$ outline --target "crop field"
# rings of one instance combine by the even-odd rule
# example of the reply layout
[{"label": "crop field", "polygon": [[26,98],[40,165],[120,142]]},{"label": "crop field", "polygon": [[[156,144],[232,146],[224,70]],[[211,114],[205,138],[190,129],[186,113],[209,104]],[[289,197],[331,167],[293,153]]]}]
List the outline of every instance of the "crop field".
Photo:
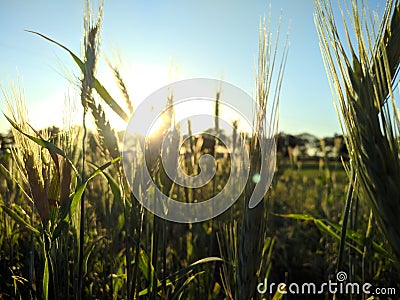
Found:
[{"label": "crop field", "polygon": [[[102,26],[102,4],[96,14],[86,5],[82,57],[70,51],[67,46],[36,32],[32,34],[67,53],[80,70],[79,89],[83,112],[81,124],[62,128],[52,127],[41,129],[30,127],[22,85],[2,90],[9,111],[3,113],[13,130],[1,136],[0,165],[0,299],[317,299],[400,299],[400,125],[395,93],[400,60],[400,1],[388,1],[383,19],[375,25],[358,6],[359,1],[351,1],[346,32],[349,39],[340,36],[335,25],[343,19],[332,12],[329,1],[315,0],[315,22],[320,39],[321,49],[341,123],[346,154],[337,151],[335,156],[330,156],[326,142],[317,140],[318,158],[293,155],[300,148],[278,138],[279,95],[286,62],[287,44],[277,45],[269,37],[268,20],[260,25],[259,53],[256,68],[256,101],[251,132],[242,132],[235,122],[230,123],[232,132],[227,132],[218,121],[224,92],[216,87],[212,128],[202,133],[191,133],[195,120],[188,120],[186,132],[176,124],[174,93],[168,94],[163,103],[167,109],[161,124],[147,136],[119,132],[110,125],[107,113],[109,108],[127,123],[135,110],[118,65],[108,62],[124,101],[117,102],[96,77],[96,66],[100,58],[100,37]],[[186,211],[172,212],[171,200],[185,207],[201,204],[223,193],[232,203],[218,214],[213,214],[220,206],[201,208],[206,216],[202,220],[184,219]],[[168,171],[177,167],[186,174],[186,183],[212,170],[214,177],[198,188],[178,182]],[[263,192],[255,207],[251,204],[258,188]],[[204,157],[213,156],[213,165],[208,165]],[[88,126],[88,117],[93,118],[94,128]],[[229,182],[234,182],[232,189],[226,192]],[[153,205],[162,207],[154,214]],[[249,172],[245,178],[240,172]],[[270,124],[266,126],[267,114]]]}]

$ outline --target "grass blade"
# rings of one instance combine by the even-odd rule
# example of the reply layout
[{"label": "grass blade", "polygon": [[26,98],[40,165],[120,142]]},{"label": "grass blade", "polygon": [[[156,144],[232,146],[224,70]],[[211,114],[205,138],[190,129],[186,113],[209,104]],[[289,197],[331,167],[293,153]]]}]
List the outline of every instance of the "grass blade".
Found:
[{"label": "grass blade", "polygon": [[44,265],[43,281],[42,285],[43,289],[43,299],[47,300],[48,299],[49,283],[50,275],[48,258],[46,252],[44,255],[45,264]]},{"label": "grass blade", "polygon": [[4,205],[0,205],[1,208],[16,222],[20,225],[26,228],[34,233],[38,234],[39,232],[39,231],[28,223],[14,210]]},{"label": "grass blade", "polygon": [[22,134],[40,146],[47,149],[49,152],[56,165],[58,166],[58,159],[55,158],[55,154],[61,155],[61,156],[65,158],[75,172],[78,177],[80,175],[71,161],[67,156],[64,151],[57,147],[55,144],[45,140],[44,139],[35,137],[28,134],[24,132],[23,131],[13,120],[6,115],[4,113],[4,115],[11,125]]},{"label": "grass blade", "polygon": [[[316,218],[306,214],[274,214],[281,217],[304,221],[310,221],[314,222],[317,227],[322,233],[326,233],[337,240],[341,240],[341,236],[342,235],[338,234],[342,232],[342,226],[333,222],[329,220],[325,219]],[[354,245],[346,241],[347,246],[351,247],[361,254],[363,253],[362,247],[364,247],[365,241],[364,236],[348,228],[344,236],[357,244],[361,248],[358,248]],[[375,252],[380,255],[394,262],[395,260],[393,256],[389,252],[376,242],[373,242],[372,245]]]},{"label": "grass blade", "polygon": [[[93,86],[102,99],[109,105],[111,109],[121,117],[124,121],[128,122],[129,118],[125,112],[108,92],[104,86],[94,77],[94,86]],[[35,34],[55,44],[68,52],[71,56],[82,72],[84,74],[84,64],[81,59],[70,50],[66,47],[58,42],[40,33],[34,31],[26,30],[27,32]]]},{"label": "grass blade", "polygon": [[100,174],[107,168],[121,159],[121,157],[117,157],[117,158],[110,161],[100,167],[92,173],[86,181],[79,186],[74,194],[73,194],[71,203],[64,211],[61,215],[61,219],[56,228],[53,234],[53,240],[58,237],[64,227],[68,224],[77,208],[80,202],[80,200],[84,192],[89,181],[95,177]]}]

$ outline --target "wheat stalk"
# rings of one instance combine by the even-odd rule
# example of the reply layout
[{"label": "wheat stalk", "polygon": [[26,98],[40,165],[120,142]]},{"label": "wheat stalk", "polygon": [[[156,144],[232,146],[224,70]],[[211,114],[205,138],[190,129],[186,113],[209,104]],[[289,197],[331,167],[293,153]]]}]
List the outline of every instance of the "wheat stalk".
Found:
[{"label": "wheat stalk", "polygon": [[117,85],[126,103],[129,113],[133,114],[133,105],[130,97],[128,91],[125,81],[122,77],[119,66],[120,64],[120,59],[118,54],[117,58],[118,57],[117,63],[113,65],[107,58],[106,60],[108,65],[113,72],[114,78]]},{"label": "wheat stalk", "polygon": [[[47,190],[50,183],[49,172],[51,172],[51,167],[43,162],[50,161],[50,157],[48,153],[42,150],[40,146],[24,136],[20,131],[12,126],[12,133],[14,137],[16,147],[11,150],[13,158],[15,162],[24,185],[28,187],[31,198],[44,226],[50,218],[51,206],[49,202]],[[28,124],[29,122],[25,99],[25,94],[19,82],[19,89],[12,85],[11,95],[3,90],[3,94],[6,99],[7,108],[13,120],[20,128],[23,132],[32,135],[36,134]],[[41,134],[48,139],[47,131]]]},{"label": "wheat stalk", "polygon": [[103,151],[106,149],[114,159],[120,155],[118,144],[118,140],[116,135],[109,122],[106,118],[104,110],[100,104],[96,105],[93,101],[89,101],[87,104],[90,109],[95,121],[96,126],[100,137],[100,142]]},{"label": "wheat stalk", "polygon": [[260,146],[260,139],[273,136],[277,129],[279,95],[282,81],[286,58],[287,48],[287,41],[284,48],[274,91],[272,102],[270,121],[272,121],[271,125],[270,132],[266,132],[267,125],[265,119],[267,113],[267,109],[274,79],[275,63],[278,51],[279,37],[279,28],[274,48],[273,45],[270,22],[267,29],[265,18],[260,26],[260,31],[258,61],[256,81],[256,99],[257,105],[255,119],[255,124],[250,146],[250,175],[247,182],[245,190],[245,205],[239,240],[237,284],[238,284],[238,299],[250,299],[255,296],[256,289],[256,285],[259,279],[259,271],[262,259],[262,251],[266,236],[265,202],[261,201],[255,208],[249,208],[249,201],[256,185],[253,181],[253,175],[259,174],[262,182],[264,174],[260,174],[261,165],[264,155],[268,155]]},{"label": "wheat stalk", "polygon": [[[96,66],[99,48],[100,46],[100,39],[99,35],[102,16],[103,3],[100,2],[97,20],[95,24],[92,19],[93,17],[88,1],[85,1],[84,28],[84,68],[83,77],[81,81],[81,102],[84,109],[83,118],[83,130],[84,132],[82,142],[82,172],[81,177],[83,181],[86,180],[85,176],[86,136],[87,132],[86,125],[86,114],[89,107],[93,110],[95,106],[93,96],[93,92]],[[84,253],[85,216],[85,197],[83,192],[80,204],[80,217],[79,240],[79,249],[77,283],[77,289],[76,298],[81,299],[82,295],[83,275]]]},{"label": "wheat stalk", "polygon": [[380,228],[386,237],[396,257],[400,260],[400,228],[398,219],[400,214],[400,176],[399,139],[399,120],[392,89],[393,80],[396,76],[400,60],[400,12],[399,1],[387,1],[384,17],[378,35],[373,34],[376,23],[370,23],[365,9],[360,12],[359,1],[351,1],[350,20],[354,36],[352,36],[342,11],[344,27],[349,50],[346,52],[337,29],[333,12],[329,1],[321,0],[316,2],[316,12],[315,21],[320,39],[321,49],[330,82],[333,95],[337,101],[340,113],[339,117],[343,130],[347,135],[346,141],[353,169],[357,176],[359,189],[362,195],[368,202],[378,223]]}]

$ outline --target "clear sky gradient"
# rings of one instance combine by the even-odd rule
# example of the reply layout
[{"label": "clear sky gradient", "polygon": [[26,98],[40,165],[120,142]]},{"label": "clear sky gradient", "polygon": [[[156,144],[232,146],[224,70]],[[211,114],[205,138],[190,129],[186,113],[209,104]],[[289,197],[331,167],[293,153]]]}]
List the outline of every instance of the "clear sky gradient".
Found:
[{"label": "clear sky gradient", "polygon": [[[127,81],[130,94],[136,104],[154,90],[169,82],[171,65],[177,70],[176,79],[199,77],[210,77],[229,81],[251,94],[254,88],[254,66],[257,56],[259,23],[262,16],[270,14],[270,1],[209,0],[137,1],[105,0],[102,39],[102,52],[113,61],[116,48],[120,53],[122,60],[122,74]],[[65,98],[68,94],[76,108],[77,116],[80,111],[76,87],[70,84],[66,77],[79,78],[79,70],[67,53],[56,46],[35,35],[23,31],[27,29],[40,32],[62,43],[77,54],[81,54],[81,43],[83,32],[83,1],[38,1],[18,0],[0,3],[0,85],[7,91],[12,83],[23,77],[30,121],[37,128],[51,124],[62,125]],[[319,48],[318,39],[313,20],[314,7],[311,0],[272,1],[272,24],[277,24],[282,13],[281,46],[284,41],[287,30],[290,24],[290,46],[281,95],[280,118],[279,130],[294,134],[308,132],[321,137],[339,133],[340,129]],[[101,57],[97,76],[119,101],[120,96],[114,84],[109,70]],[[385,0],[369,1],[372,8],[384,8]],[[4,132],[9,126],[2,115],[0,121],[0,131]],[[4,97],[1,93],[0,110],[6,112]],[[112,122],[116,116],[110,116]]]}]

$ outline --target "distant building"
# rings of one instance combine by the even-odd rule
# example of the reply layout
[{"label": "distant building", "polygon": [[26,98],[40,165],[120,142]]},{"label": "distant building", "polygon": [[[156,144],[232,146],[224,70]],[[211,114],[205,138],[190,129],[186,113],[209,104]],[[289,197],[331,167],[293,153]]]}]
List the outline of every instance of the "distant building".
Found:
[{"label": "distant building", "polygon": [[277,134],[277,151],[281,156],[296,160],[318,160],[325,157],[331,160],[338,160],[342,159],[347,160],[348,156],[347,148],[342,135],[336,135],[333,137],[327,137],[320,139],[310,134],[306,133],[297,135],[293,135],[282,133]]}]

